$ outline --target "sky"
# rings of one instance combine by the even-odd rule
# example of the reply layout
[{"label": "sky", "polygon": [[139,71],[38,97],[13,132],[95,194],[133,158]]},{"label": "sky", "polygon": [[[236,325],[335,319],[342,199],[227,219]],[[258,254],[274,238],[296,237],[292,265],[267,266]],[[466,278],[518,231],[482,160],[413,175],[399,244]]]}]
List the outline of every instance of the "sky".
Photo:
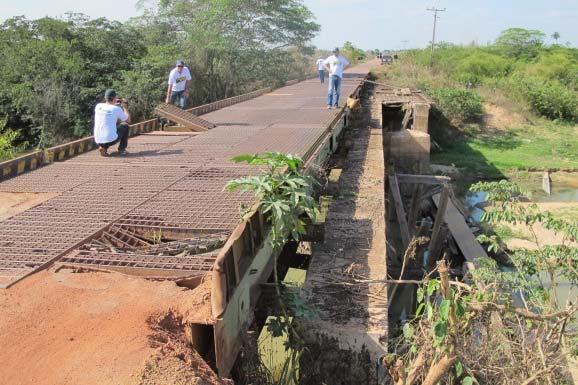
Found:
[{"label": "sky", "polygon": [[[502,30],[513,27],[542,30],[549,37],[554,32],[560,32],[560,43],[570,42],[573,47],[578,46],[578,0],[374,0],[303,0],[313,13],[321,27],[321,33],[312,41],[317,47],[328,49],[337,46],[342,46],[345,41],[351,41],[354,45],[364,49],[401,49],[427,46],[432,38],[433,15],[427,8],[445,8],[446,12],[440,12],[436,32],[436,41],[467,44],[473,41],[483,44],[493,41]],[[56,17],[70,11],[83,13],[93,18],[100,17],[123,21],[140,14],[136,7],[137,0],[98,0],[94,1],[78,0],[0,0],[0,21],[12,16],[23,15],[30,19],[46,16]]]}]

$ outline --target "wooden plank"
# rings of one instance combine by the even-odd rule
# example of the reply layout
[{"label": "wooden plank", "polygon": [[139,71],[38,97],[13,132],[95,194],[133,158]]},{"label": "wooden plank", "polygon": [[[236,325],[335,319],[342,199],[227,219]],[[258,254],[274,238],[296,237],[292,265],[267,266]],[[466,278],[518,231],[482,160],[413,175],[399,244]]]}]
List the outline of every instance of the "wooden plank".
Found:
[{"label": "wooden plank", "polygon": [[423,175],[401,174],[396,174],[398,179],[399,183],[411,183],[420,184],[435,185],[439,185],[451,182],[451,178],[445,176]]},{"label": "wooden plank", "polygon": [[406,104],[406,107],[404,117],[402,121],[402,130],[407,128],[407,126],[411,117],[413,113],[413,109],[410,105]]},{"label": "wooden plank", "polygon": [[428,267],[431,271],[434,267],[436,262],[439,258],[442,246],[443,239],[442,234],[441,227],[445,217],[445,213],[447,206],[449,194],[448,188],[445,185],[440,196],[439,204],[435,219],[429,246],[428,251]]},{"label": "wooden plank", "polygon": [[430,198],[435,195],[441,193],[442,189],[441,185],[437,185],[439,186],[434,186],[429,188],[423,193],[422,194],[422,200],[424,200]]},{"label": "wooden plank", "polygon": [[[450,199],[449,198],[445,214],[445,221],[448,225],[448,227],[460,250],[464,256],[467,262],[474,262],[476,258],[483,257],[488,257],[484,249],[476,239],[466,223],[464,218]],[[439,209],[441,197],[440,195],[434,195],[433,200],[436,205]]]},{"label": "wooden plank", "polygon": [[391,195],[393,198],[395,208],[398,222],[400,226],[401,232],[402,243],[403,247],[402,256],[409,244],[410,240],[410,235],[407,220],[406,214],[404,209],[398,182],[396,175],[393,174],[389,176],[389,184]]},{"label": "wooden plank", "polygon": [[416,227],[417,219],[419,212],[419,205],[422,199],[422,185],[418,184],[414,186],[412,195],[412,199],[410,209],[408,215],[408,222],[410,233],[411,235],[415,235],[416,231]]}]

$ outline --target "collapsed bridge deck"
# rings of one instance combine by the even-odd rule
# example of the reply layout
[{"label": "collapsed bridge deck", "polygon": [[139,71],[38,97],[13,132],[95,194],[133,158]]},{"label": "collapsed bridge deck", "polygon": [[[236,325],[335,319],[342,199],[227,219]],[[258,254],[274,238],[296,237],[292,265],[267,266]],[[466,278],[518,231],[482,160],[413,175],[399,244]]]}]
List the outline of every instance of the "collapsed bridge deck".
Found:
[{"label": "collapsed bridge deck", "polygon": [[[148,275],[175,276],[205,274],[223,244],[217,234],[225,238],[235,228],[245,207],[250,206],[255,199],[249,194],[223,192],[223,187],[228,180],[258,172],[253,168],[232,163],[229,158],[240,154],[267,151],[279,151],[298,155],[306,160],[313,155],[329,128],[342,110],[325,110],[325,87],[313,79],[282,88],[253,99],[203,115],[203,119],[217,125],[208,132],[176,135],[158,133],[138,136],[129,141],[129,156],[101,158],[96,151],[86,152],[64,162],[57,162],[32,172],[0,182],[0,193],[53,193],[45,202],[0,222],[0,287],[6,287],[56,261],[130,270],[134,274],[145,271]],[[167,261],[160,261],[154,248],[155,244],[166,241],[175,242],[195,236],[211,237],[218,240],[203,248],[177,248]],[[371,66],[366,63],[347,73],[342,85],[343,99],[357,88]]]}]

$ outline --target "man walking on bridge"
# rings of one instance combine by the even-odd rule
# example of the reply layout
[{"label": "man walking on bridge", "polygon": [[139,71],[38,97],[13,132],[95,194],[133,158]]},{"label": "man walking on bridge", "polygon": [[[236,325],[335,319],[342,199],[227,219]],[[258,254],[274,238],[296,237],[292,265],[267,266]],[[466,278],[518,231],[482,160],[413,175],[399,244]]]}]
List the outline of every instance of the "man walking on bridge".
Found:
[{"label": "man walking on bridge", "polygon": [[316,62],[317,67],[318,71],[318,75],[320,80],[320,83],[322,84],[324,83],[325,73],[325,64],[324,66],[325,59],[321,58],[319,58]]},{"label": "man walking on bridge", "polygon": [[105,91],[105,103],[99,103],[95,106],[94,127],[94,137],[95,141],[98,145],[101,156],[108,156],[107,148],[119,142],[118,151],[119,155],[125,155],[128,143],[130,115],[127,109],[127,104],[126,100],[117,98],[116,92],[112,88]]},{"label": "man walking on bridge", "polygon": [[329,70],[329,84],[327,100],[327,108],[330,109],[333,107],[339,107],[339,102],[341,83],[343,76],[343,72],[350,64],[344,56],[340,55],[339,47],[333,50],[333,55],[327,58],[324,62],[325,67]]},{"label": "man walking on bridge", "polygon": [[181,60],[177,60],[175,68],[169,74],[167,94],[166,99],[167,104],[171,103],[174,104],[178,99],[178,104],[181,109],[184,109],[189,90],[189,83],[192,78],[189,69],[184,66],[184,62]]}]

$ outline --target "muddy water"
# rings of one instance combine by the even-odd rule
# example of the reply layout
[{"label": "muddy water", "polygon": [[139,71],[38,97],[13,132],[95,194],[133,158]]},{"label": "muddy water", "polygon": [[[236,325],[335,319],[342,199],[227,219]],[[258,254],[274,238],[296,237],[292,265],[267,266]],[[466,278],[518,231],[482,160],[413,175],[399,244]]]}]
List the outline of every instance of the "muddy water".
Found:
[{"label": "muddy water", "polygon": [[550,175],[551,181],[551,194],[549,195],[544,191],[542,190],[541,173],[534,173],[527,179],[519,179],[514,177],[512,181],[516,182],[521,188],[524,193],[534,202],[578,202],[578,173],[561,173],[554,173]]},{"label": "muddy water", "polygon": [[[516,182],[519,186],[524,195],[532,201],[537,203],[546,202],[578,202],[578,174],[574,173],[556,173],[551,175],[551,194],[549,195],[541,188],[541,175],[539,178],[535,176],[528,178],[512,178],[511,181]],[[468,192],[469,186],[467,186],[466,191],[463,199],[470,218],[476,222],[480,221],[481,216],[484,212],[483,207],[487,197],[487,192]],[[474,183],[467,183],[470,185]]]}]

